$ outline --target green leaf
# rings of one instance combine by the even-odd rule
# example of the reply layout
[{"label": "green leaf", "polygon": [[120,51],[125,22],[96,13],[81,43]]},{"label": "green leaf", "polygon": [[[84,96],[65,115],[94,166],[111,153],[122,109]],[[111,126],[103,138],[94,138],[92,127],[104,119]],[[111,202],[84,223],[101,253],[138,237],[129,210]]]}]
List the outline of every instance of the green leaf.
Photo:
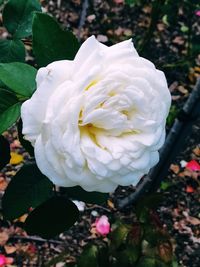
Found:
[{"label": "green leaf", "polygon": [[57,197],[53,197],[42,204],[32,211],[28,217],[25,222],[25,228],[28,234],[33,235],[38,235],[44,238],[51,238],[57,235],[71,227],[77,220],[79,216],[79,212],[75,204],[71,201],[65,198],[55,196]]},{"label": "green leaf", "polygon": [[94,245],[90,245],[85,247],[83,252],[80,257],[78,261],[78,267],[100,267],[98,263],[98,247]]},{"label": "green leaf", "polygon": [[41,7],[38,0],[9,0],[7,4],[5,6],[3,13],[3,23],[4,25],[7,29],[13,36],[13,37],[17,39],[21,39],[30,36],[32,32],[32,23],[34,11],[41,11]]},{"label": "green leaf", "polygon": [[138,246],[128,246],[122,251],[117,251],[116,257],[118,261],[121,265],[122,266],[134,266],[134,265],[138,259],[140,255],[141,251],[140,247]]},{"label": "green leaf", "polygon": [[21,144],[30,155],[30,156],[34,157],[34,149],[30,142],[26,140],[23,138],[22,129],[22,120],[20,119],[17,125],[18,135],[19,140]]},{"label": "green leaf", "polygon": [[120,223],[115,230],[111,232],[111,249],[114,251],[120,247],[126,240],[128,234],[130,230],[130,228],[125,224]]},{"label": "green leaf", "polygon": [[125,0],[125,4],[132,5],[134,5],[138,3],[140,1],[138,0]]},{"label": "green leaf", "polygon": [[158,261],[154,258],[143,257],[143,259],[142,257],[137,265],[137,267],[163,267],[163,265],[157,265],[158,263]]},{"label": "green leaf", "polygon": [[19,40],[0,40],[0,63],[6,63],[19,61],[20,62],[24,62],[25,60],[25,48],[23,42]]},{"label": "green leaf", "polygon": [[69,187],[63,188],[63,190],[66,194],[67,192],[68,197],[73,198],[73,199],[83,201],[87,203],[96,204],[100,204],[105,203],[109,196],[110,195],[106,193],[92,192],[88,192],[83,189],[79,186],[74,186],[76,187]]},{"label": "green leaf", "polygon": [[20,63],[16,62],[18,63],[4,63],[0,64],[0,80],[13,91],[18,94],[29,98],[32,95],[36,88],[36,84],[35,79],[37,71],[34,67],[27,65],[29,64]]},{"label": "green leaf", "polygon": [[163,191],[164,191],[168,189],[172,186],[172,183],[167,181],[162,181],[160,187]]},{"label": "green leaf", "polygon": [[151,194],[148,194],[141,198],[140,198],[136,204],[136,214],[138,218],[139,218],[144,216],[146,218],[147,213],[149,209],[153,209],[157,207],[159,205],[163,198],[163,195],[159,193],[155,193]]},{"label": "green leaf", "polygon": [[17,98],[13,93],[9,91],[4,89],[0,89],[0,134],[4,132],[5,131],[16,122],[20,115],[21,104]]},{"label": "green leaf", "polygon": [[10,159],[10,147],[9,143],[5,137],[1,135],[0,136],[0,170],[6,166],[9,163]]},{"label": "green leaf", "polygon": [[66,59],[73,60],[79,48],[79,43],[77,39],[72,32],[61,29],[58,23],[50,16],[46,14],[39,13],[35,13],[33,21],[33,50],[36,57],[36,60],[39,66],[45,66],[50,63],[54,61]]},{"label": "green leaf", "polygon": [[37,167],[36,164],[27,164],[22,167],[12,179],[7,188],[3,197],[2,204],[3,210],[3,214],[7,219],[12,220],[17,218],[28,212],[31,207],[35,207],[37,206],[52,196],[52,191],[53,185],[46,176],[43,175]]}]

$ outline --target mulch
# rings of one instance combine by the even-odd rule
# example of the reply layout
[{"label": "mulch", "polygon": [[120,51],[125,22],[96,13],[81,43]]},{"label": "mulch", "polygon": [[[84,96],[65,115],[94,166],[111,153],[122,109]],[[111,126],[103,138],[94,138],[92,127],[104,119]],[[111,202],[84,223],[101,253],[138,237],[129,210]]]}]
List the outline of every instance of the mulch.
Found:
[{"label": "mulch", "polygon": [[[181,267],[199,267],[200,263],[200,186],[199,173],[190,171],[185,167],[185,163],[193,159],[200,162],[200,147],[199,143],[200,125],[200,120],[197,120],[181,151],[172,164],[168,173],[164,179],[161,187],[157,190],[163,193],[164,199],[157,210],[160,218],[176,242],[175,252]],[[130,205],[122,210],[117,209],[117,201],[133,192],[135,188],[131,187],[120,188],[111,196],[109,202],[105,206],[91,205],[86,205],[79,222],[69,230],[53,240],[46,240],[35,237],[30,237],[20,228],[23,217],[13,224],[8,223],[1,219],[0,234],[0,253],[5,253],[14,258],[16,266],[25,267],[36,267],[43,266],[56,257],[60,265],[55,266],[64,266],[64,262],[74,262],[85,244],[92,241],[99,242],[98,238],[91,232],[91,225],[95,220],[97,216],[106,215],[113,221],[118,217],[126,222],[131,222],[135,220],[134,205]],[[150,9],[149,5],[142,7],[138,6],[134,8],[114,3],[114,1],[87,1],[88,5],[85,18],[83,12],[83,1],[78,0],[64,1],[42,1],[44,10],[52,14],[66,27],[74,31],[82,41],[94,33],[98,40],[108,45],[133,37],[143,36],[149,24]],[[157,34],[154,35],[149,48],[153,52],[148,55],[152,61],[158,66],[170,64],[178,59],[184,54],[186,41],[184,36],[177,27],[168,27],[160,20],[157,26]],[[200,60],[196,58],[196,66],[183,74],[182,68],[165,68],[166,74],[174,105],[178,109],[183,106],[189,94],[192,90],[197,76],[196,72]],[[2,195],[9,181],[29,157],[17,141],[16,130],[14,126],[10,131],[5,133],[11,144],[12,151],[23,156],[23,161],[13,165],[9,164],[0,174],[0,194]],[[180,13],[180,21],[184,20],[184,14]]]}]

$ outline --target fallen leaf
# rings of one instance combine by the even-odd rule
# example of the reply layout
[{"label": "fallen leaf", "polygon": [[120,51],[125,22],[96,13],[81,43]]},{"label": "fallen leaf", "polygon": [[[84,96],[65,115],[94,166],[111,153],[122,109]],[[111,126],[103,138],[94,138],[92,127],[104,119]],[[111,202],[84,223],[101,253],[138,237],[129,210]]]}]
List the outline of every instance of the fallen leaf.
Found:
[{"label": "fallen leaf", "polygon": [[183,94],[188,94],[188,90],[181,85],[177,87],[178,91],[182,93]]},{"label": "fallen leaf", "polygon": [[182,160],[181,159],[180,164],[183,169],[187,164],[188,163],[184,160]]},{"label": "fallen leaf", "polygon": [[182,45],[186,42],[185,41],[182,36],[176,36],[172,41],[173,43],[178,45]]},{"label": "fallen leaf", "polygon": [[112,0],[117,4],[123,4],[124,2],[124,0]]},{"label": "fallen leaf", "polygon": [[107,201],[107,205],[112,209],[115,209],[114,203],[112,201],[108,199]]},{"label": "fallen leaf", "polygon": [[193,193],[195,191],[193,187],[191,186],[187,186],[185,191],[188,193]]},{"label": "fallen leaf", "polygon": [[190,216],[188,216],[187,219],[188,222],[193,225],[200,225],[200,220],[198,218]]},{"label": "fallen leaf", "polygon": [[193,148],[193,152],[196,156],[200,157],[200,147],[198,145],[194,150]]},{"label": "fallen leaf", "polygon": [[11,152],[11,155],[10,164],[15,165],[20,164],[23,160],[23,156],[17,153],[13,152]]},{"label": "fallen leaf", "polygon": [[7,187],[8,183],[4,177],[0,177],[0,191],[5,191],[6,187]]},{"label": "fallen leaf", "polygon": [[21,147],[21,142],[20,144],[19,140],[14,140],[10,145],[11,149],[17,148]]},{"label": "fallen leaf", "polygon": [[100,42],[104,43],[108,41],[108,37],[106,35],[102,35],[100,34],[98,35],[97,36],[97,40]]},{"label": "fallen leaf", "polygon": [[4,248],[6,252],[6,254],[11,254],[15,252],[16,252],[17,248],[15,246],[5,245]]},{"label": "fallen leaf", "polygon": [[9,236],[7,232],[5,231],[1,232],[0,233],[0,246],[4,246],[8,240],[9,238]]},{"label": "fallen leaf", "polygon": [[20,222],[24,223],[26,219],[28,216],[28,214],[25,214],[23,215],[14,221],[16,222]]},{"label": "fallen leaf", "polygon": [[180,170],[180,167],[179,166],[175,164],[171,164],[170,166],[170,170],[171,170],[176,174],[178,174]]}]

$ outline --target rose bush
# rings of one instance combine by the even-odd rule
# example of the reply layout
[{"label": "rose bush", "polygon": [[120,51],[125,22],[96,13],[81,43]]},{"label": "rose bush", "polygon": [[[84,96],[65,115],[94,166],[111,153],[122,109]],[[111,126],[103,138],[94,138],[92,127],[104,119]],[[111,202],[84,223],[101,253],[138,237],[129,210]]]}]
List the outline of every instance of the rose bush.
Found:
[{"label": "rose bush", "polygon": [[21,110],[23,123],[23,133],[26,139],[30,141],[34,147],[36,161],[39,168],[53,183],[59,186],[69,187],[79,185],[87,191],[111,192],[119,185],[136,185],[142,176],[159,161],[158,151],[164,143],[165,135],[165,125],[171,101],[165,75],[160,71],[149,61],[139,56],[131,40],[125,41],[109,47],[100,43],[92,36],[83,43],[73,61],[68,60],[56,61],[39,70],[36,77],[37,89],[31,98],[24,103]]}]

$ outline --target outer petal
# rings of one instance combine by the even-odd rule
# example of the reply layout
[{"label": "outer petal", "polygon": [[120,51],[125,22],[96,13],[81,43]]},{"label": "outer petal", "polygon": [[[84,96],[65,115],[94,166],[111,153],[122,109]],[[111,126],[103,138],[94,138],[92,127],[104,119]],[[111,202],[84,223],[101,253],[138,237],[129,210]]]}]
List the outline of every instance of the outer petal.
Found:
[{"label": "outer petal", "polygon": [[36,79],[37,85],[37,89],[33,95],[32,98],[23,103],[21,110],[21,115],[23,123],[23,133],[27,139],[31,141],[33,145],[34,144],[38,135],[40,134],[41,130],[42,123],[45,119],[46,114],[47,104],[52,94],[56,91],[58,86],[63,83],[66,79],[70,79],[73,62],[67,60],[59,61],[49,64],[46,68],[42,68],[38,71]]}]

